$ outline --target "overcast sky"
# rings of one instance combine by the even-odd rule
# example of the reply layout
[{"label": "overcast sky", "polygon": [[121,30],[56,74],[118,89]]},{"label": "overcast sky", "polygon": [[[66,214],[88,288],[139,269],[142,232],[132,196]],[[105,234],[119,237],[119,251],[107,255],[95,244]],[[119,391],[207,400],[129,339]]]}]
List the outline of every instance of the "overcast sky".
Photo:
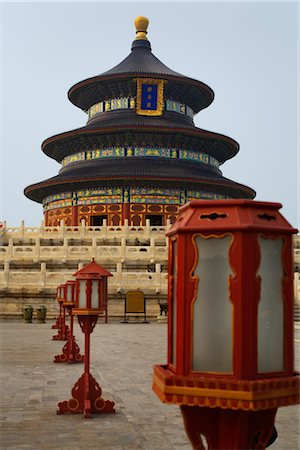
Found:
[{"label": "overcast sky", "polygon": [[108,70],[117,64],[129,54],[135,34],[134,20],[137,15],[147,16],[150,21],[148,35],[154,55],[173,70],[208,84],[215,91],[215,99],[211,106],[197,115],[195,121],[196,126],[233,137],[240,145],[240,153],[221,167],[224,176],[253,188],[257,193],[256,200],[275,201],[283,204],[282,212],[293,226],[299,227],[298,82],[298,39],[299,15],[297,3],[278,2],[254,3],[199,2],[195,3],[124,3],[41,3],[2,3],[2,52],[1,73],[2,77],[1,160],[2,171],[0,220],[6,220],[9,225],[17,226],[23,218],[26,225],[39,225],[43,217],[42,206],[27,199],[22,192],[26,186],[56,175],[61,166],[41,152],[42,141],[58,133],[71,130],[85,125],[87,118],[84,112],[72,105],[67,98],[67,91],[75,83]]}]

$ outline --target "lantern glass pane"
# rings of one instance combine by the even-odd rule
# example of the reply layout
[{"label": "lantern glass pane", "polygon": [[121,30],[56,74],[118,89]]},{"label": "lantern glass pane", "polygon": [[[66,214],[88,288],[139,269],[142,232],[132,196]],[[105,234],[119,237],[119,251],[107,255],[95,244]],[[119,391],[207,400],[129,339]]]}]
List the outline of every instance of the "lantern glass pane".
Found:
[{"label": "lantern glass pane", "polygon": [[172,329],[172,337],[171,358],[171,362],[175,367],[176,363],[176,350],[177,328],[177,241],[173,241],[172,250],[173,248],[172,255],[173,270],[172,273],[172,286],[171,284],[172,292]]},{"label": "lantern glass pane", "polygon": [[192,369],[196,371],[231,373],[233,369],[232,367],[233,353],[233,325],[232,321],[233,311],[232,305],[230,300],[229,285],[229,278],[232,274],[229,262],[229,249],[232,241],[232,237],[228,235],[218,238],[213,237],[205,238],[199,235],[195,239],[195,243],[197,251],[196,259],[197,264],[193,275],[198,278],[197,290],[192,312],[193,320]]},{"label": "lantern glass pane", "polygon": [[91,302],[91,308],[96,309],[100,308],[99,307],[99,294],[98,290],[99,284],[99,280],[92,280],[92,285]]},{"label": "lantern glass pane", "polygon": [[87,302],[86,295],[86,281],[84,280],[80,280],[79,283],[79,293],[78,304],[78,308],[82,309],[86,308],[86,300]]},{"label": "lantern glass pane", "polygon": [[61,286],[60,289],[60,298],[64,298],[64,286]]},{"label": "lantern glass pane", "polygon": [[72,286],[69,284],[67,284],[67,301],[70,302],[72,301]]},{"label": "lantern glass pane", "polygon": [[260,298],[258,306],[258,372],[271,372],[284,370],[284,324],[283,291],[282,287],[283,275],[282,258],[283,238],[275,239],[269,239],[259,236],[258,239],[261,257],[259,270],[257,275],[261,277],[261,285]]}]

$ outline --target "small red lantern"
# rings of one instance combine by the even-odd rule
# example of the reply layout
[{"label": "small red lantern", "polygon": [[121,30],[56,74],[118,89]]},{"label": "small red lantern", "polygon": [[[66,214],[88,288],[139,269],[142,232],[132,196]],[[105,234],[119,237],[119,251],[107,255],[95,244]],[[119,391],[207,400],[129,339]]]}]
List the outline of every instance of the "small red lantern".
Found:
[{"label": "small red lantern", "polygon": [[61,302],[65,301],[66,292],[66,288],[65,284],[61,284],[60,286],[59,284],[58,291],[58,298],[59,302]]},{"label": "small red lantern", "polygon": [[60,287],[59,285],[56,289],[56,294],[55,298],[59,304],[60,310],[58,317],[57,316],[55,324],[52,325],[52,329],[59,329],[61,325],[61,321],[62,317],[61,312],[61,304],[59,302]]},{"label": "small red lantern", "polygon": [[113,275],[96,263],[93,258],[91,263],[81,269],[74,274],[76,278],[76,288],[75,307],[72,313],[77,315],[79,324],[85,335],[84,372],[75,384],[72,390],[73,397],[69,400],[58,403],[58,414],[69,413],[84,413],[85,418],[90,418],[92,413],[96,414],[103,413],[114,413],[114,402],[108,400],[104,400],[101,396],[102,391],[100,386],[90,373],[90,336],[98,320],[98,315],[104,311],[107,305],[107,277]]},{"label": "small red lantern", "polygon": [[70,329],[68,333],[68,339],[62,350],[62,353],[54,357],[54,362],[58,363],[61,362],[74,363],[83,362],[84,358],[80,353],[80,349],[76,341],[75,337],[73,333],[73,316],[72,311],[75,305],[75,288],[76,282],[70,279],[64,286],[65,301],[62,304],[64,310],[64,314],[63,316],[65,321],[65,310],[67,310],[70,318]]},{"label": "small red lantern", "polygon": [[55,340],[64,340],[64,341],[68,340],[69,328],[66,324],[65,321],[65,309],[64,304],[66,299],[67,293],[67,291],[66,284],[62,284],[58,286],[57,291],[58,295],[58,299],[60,310],[59,317],[57,321],[58,327],[58,331],[57,335],[53,336],[52,339]]},{"label": "small red lantern", "polygon": [[279,212],[280,204],[239,200],[219,201],[193,201],[181,208],[179,217],[168,233],[169,238],[168,335],[168,365],[155,367],[153,389],[163,402],[180,404],[187,433],[195,449],[204,448],[200,435],[205,436],[209,449],[262,449],[269,443],[274,429],[275,415],[278,407],[299,403],[299,375],[293,371],[293,273],[291,236],[298,230],[293,229]]},{"label": "small red lantern", "polygon": [[97,316],[105,310],[107,306],[107,277],[112,276],[112,274],[96,263],[93,258],[92,262],[74,274],[76,278],[76,294],[74,314],[81,315],[97,315]]}]

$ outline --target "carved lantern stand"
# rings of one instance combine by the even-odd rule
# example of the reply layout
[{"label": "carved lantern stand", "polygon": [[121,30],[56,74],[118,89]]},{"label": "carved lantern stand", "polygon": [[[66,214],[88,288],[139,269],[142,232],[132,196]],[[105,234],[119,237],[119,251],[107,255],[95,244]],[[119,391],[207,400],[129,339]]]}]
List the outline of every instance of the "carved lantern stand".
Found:
[{"label": "carved lantern stand", "polygon": [[63,308],[68,311],[70,318],[70,329],[68,335],[68,340],[64,346],[61,354],[54,357],[54,362],[61,362],[76,363],[84,361],[84,356],[80,354],[80,349],[76,341],[73,331],[73,316],[72,311],[75,306],[75,288],[76,282],[72,280],[68,280],[65,286],[66,300],[63,304]]},{"label": "carved lantern stand", "polygon": [[58,301],[59,305],[59,314],[56,320],[55,324],[52,325],[52,329],[59,329],[61,325],[62,315],[62,309],[61,305],[59,301],[60,291],[60,287],[59,285],[56,289],[56,300]]},{"label": "carved lantern stand", "polygon": [[65,341],[68,340],[69,331],[69,327],[66,325],[65,318],[65,302],[67,293],[66,288],[66,284],[61,284],[58,288],[59,295],[58,296],[58,300],[60,308],[60,312],[58,321],[56,322],[59,322],[58,333],[52,337],[52,340],[61,340]]},{"label": "carved lantern stand", "polygon": [[108,400],[104,400],[101,396],[102,391],[100,386],[90,373],[90,336],[98,320],[98,315],[104,311],[107,305],[107,277],[113,275],[97,264],[94,260],[83,268],[74,274],[76,278],[76,292],[75,307],[72,313],[77,315],[79,324],[85,336],[84,367],[84,373],[75,384],[72,390],[72,399],[58,403],[58,414],[69,413],[84,413],[85,418],[92,418],[91,414],[108,413],[114,413],[114,402]]}]

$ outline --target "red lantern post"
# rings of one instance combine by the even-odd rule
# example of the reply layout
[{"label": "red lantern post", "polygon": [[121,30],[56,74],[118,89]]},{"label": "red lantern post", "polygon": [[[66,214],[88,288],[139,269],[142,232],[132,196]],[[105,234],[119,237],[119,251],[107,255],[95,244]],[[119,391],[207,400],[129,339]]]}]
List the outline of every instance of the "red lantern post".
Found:
[{"label": "red lantern post", "polygon": [[56,300],[58,301],[60,310],[59,309],[59,314],[56,320],[55,324],[52,325],[52,329],[59,329],[61,325],[62,314],[61,305],[59,302],[60,287],[59,285],[56,289]]},{"label": "red lantern post", "polygon": [[207,441],[208,449],[236,450],[241,449],[263,449],[271,443],[274,433],[274,420],[278,407],[299,403],[299,375],[293,371],[293,292],[292,235],[295,231],[279,212],[281,204],[238,200],[218,201],[193,201],[181,208],[179,217],[168,233],[169,239],[169,275],[168,298],[169,315],[168,332],[168,365],[155,367],[153,389],[163,402],[180,404],[186,430],[194,449],[204,449],[203,436]]},{"label": "red lantern post", "polygon": [[66,284],[61,284],[58,288],[58,300],[60,308],[60,319],[59,321],[60,325],[58,329],[58,333],[52,337],[52,340],[68,340],[69,331],[69,327],[66,325],[65,318],[65,308],[64,304],[66,297]]},{"label": "red lantern post", "polygon": [[64,346],[62,350],[62,354],[54,356],[54,362],[61,362],[76,363],[84,361],[84,356],[80,354],[80,349],[76,341],[75,337],[73,333],[73,316],[72,311],[75,305],[75,288],[76,282],[72,280],[68,280],[66,284],[66,300],[63,304],[63,306],[68,312],[70,319],[70,330],[68,334],[68,340]]},{"label": "red lantern post", "polygon": [[114,413],[114,402],[102,399],[101,395],[102,391],[100,386],[90,373],[90,336],[97,322],[99,314],[103,312],[107,305],[107,277],[113,275],[97,264],[94,260],[92,262],[74,274],[76,278],[76,296],[74,314],[78,315],[78,321],[85,337],[84,372],[75,384],[72,390],[72,399],[58,403],[58,414],[69,413],[84,413],[85,418],[90,418],[91,414],[108,413]]}]

